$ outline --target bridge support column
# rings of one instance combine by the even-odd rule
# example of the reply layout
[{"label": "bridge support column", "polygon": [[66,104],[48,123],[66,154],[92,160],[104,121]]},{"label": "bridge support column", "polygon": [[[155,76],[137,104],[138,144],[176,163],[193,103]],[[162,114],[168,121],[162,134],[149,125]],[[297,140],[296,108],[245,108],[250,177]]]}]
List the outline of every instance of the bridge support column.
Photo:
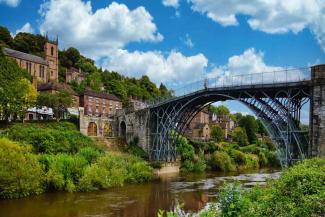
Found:
[{"label": "bridge support column", "polygon": [[312,67],[311,72],[311,76],[312,86],[310,104],[310,144],[308,148],[308,153],[310,157],[320,156],[325,157],[325,65],[318,65]]}]

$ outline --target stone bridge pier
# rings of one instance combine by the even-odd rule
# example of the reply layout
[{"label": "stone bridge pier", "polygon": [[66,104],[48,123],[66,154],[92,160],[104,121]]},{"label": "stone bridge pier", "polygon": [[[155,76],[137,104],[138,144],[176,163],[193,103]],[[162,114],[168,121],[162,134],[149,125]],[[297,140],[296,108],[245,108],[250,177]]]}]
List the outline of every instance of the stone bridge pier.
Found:
[{"label": "stone bridge pier", "polygon": [[311,67],[311,82],[310,105],[310,125],[309,123],[310,131],[310,139],[308,149],[308,155],[311,157],[319,156],[321,157],[325,157],[325,64],[323,65],[319,65]]},{"label": "stone bridge pier", "polygon": [[148,153],[149,153],[150,145],[150,131],[149,127],[150,111],[149,109],[135,110],[131,108],[127,108],[122,110],[117,114],[117,121],[119,125],[118,132],[118,134],[120,138],[124,138],[125,140],[128,144],[135,143]]}]

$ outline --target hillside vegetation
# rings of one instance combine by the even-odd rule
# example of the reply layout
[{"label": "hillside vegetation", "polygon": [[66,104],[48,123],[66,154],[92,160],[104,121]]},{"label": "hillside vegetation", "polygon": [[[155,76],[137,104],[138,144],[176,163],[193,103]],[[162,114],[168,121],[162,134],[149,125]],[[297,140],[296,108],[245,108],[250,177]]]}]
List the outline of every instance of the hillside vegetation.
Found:
[{"label": "hillside vegetation", "polygon": [[51,122],[45,123],[14,124],[7,129],[3,130],[0,135],[0,198],[18,198],[41,193],[47,191],[66,191],[70,192],[79,191],[90,191],[109,188],[116,186],[121,186],[125,183],[136,183],[148,181],[152,179],[152,169],[147,162],[133,155],[122,153],[111,153],[95,145],[91,139],[81,134],[72,123],[66,122]]}]

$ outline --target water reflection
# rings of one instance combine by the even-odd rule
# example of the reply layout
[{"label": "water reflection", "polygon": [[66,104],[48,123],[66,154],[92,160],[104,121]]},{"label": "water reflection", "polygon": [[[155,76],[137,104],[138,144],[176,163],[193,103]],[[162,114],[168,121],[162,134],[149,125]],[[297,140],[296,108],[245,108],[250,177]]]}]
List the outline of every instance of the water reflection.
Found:
[{"label": "water reflection", "polygon": [[127,185],[121,188],[116,188],[105,191],[101,191],[88,193],[48,193],[33,197],[16,200],[4,200],[0,201],[0,216],[3,217],[96,217],[108,217],[112,216],[129,217],[149,217],[156,216],[157,210],[162,209],[169,210],[174,208],[179,203],[183,203],[185,210],[196,212],[205,207],[208,202],[212,201],[215,197],[219,186],[225,181],[237,180],[249,187],[257,183],[262,184],[269,178],[277,178],[279,173],[272,171],[257,171],[246,174],[234,174],[210,173],[198,175],[189,175],[185,176],[171,175],[165,176],[151,183],[138,185]]}]

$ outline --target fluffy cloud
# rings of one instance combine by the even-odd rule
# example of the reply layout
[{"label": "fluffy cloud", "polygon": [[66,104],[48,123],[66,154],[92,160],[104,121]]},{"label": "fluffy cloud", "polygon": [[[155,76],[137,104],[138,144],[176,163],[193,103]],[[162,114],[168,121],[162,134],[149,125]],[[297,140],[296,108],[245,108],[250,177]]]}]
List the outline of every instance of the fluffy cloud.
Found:
[{"label": "fluffy cloud", "polygon": [[119,50],[112,52],[109,56],[104,62],[103,67],[111,70],[115,70],[123,73],[130,76],[134,76],[139,77],[145,74],[158,84],[161,82],[178,83],[191,81],[201,79],[206,70],[208,64],[208,60],[203,54],[199,54],[192,56],[187,57],[180,53],[181,52],[173,51],[169,52],[165,57],[161,52],[155,51],[143,52],[137,51],[133,52],[129,52],[125,50],[119,49]]},{"label": "fluffy cloud", "polygon": [[51,0],[42,4],[40,11],[42,18],[40,29],[42,33],[58,34],[61,38],[63,43],[63,47],[68,46],[73,46],[77,47],[84,53],[93,57],[98,57],[106,55],[107,50],[117,49],[123,47],[130,42],[148,41],[153,42],[158,42],[163,40],[163,36],[157,31],[157,27],[153,22],[153,17],[149,14],[144,7],[139,7],[131,11],[126,5],[113,2],[107,7],[99,9],[93,12],[90,1],[86,2],[79,0]]},{"label": "fluffy cloud", "polygon": [[192,5],[193,10],[207,15],[212,20],[224,26],[231,26],[238,25],[237,15],[248,15],[248,23],[252,29],[274,34],[275,33],[285,33],[290,32],[297,33],[301,31],[305,28],[311,28],[323,49],[325,52],[325,28],[324,24],[325,20],[325,2],[322,0],[285,0],[287,1],[279,0],[252,0],[248,1],[236,0],[217,0],[219,1],[211,0],[188,0]]},{"label": "fluffy cloud", "polygon": [[11,7],[16,7],[20,4],[20,0],[0,0],[0,5],[2,3],[7,5]]},{"label": "fluffy cloud", "polygon": [[187,47],[192,48],[194,47],[194,44],[192,40],[188,34],[186,34],[186,38],[184,39],[184,43]]},{"label": "fluffy cloud", "polygon": [[167,7],[171,7],[178,8],[179,6],[179,0],[162,0],[163,5]]},{"label": "fluffy cloud", "polygon": [[16,30],[16,34],[18,34],[20,32],[33,33],[34,31],[34,30],[29,22],[28,22],[24,24],[21,28]]},{"label": "fluffy cloud", "polygon": [[283,68],[279,66],[273,66],[267,65],[264,61],[264,53],[259,51],[258,53],[254,48],[250,48],[246,50],[242,53],[243,54],[231,56],[228,60],[227,64],[222,66],[215,67],[209,74],[208,72],[208,77],[212,78],[218,76],[227,75],[225,76],[232,75],[238,75],[253,74],[257,73],[266,72],[278,71],[283,70]]}]

